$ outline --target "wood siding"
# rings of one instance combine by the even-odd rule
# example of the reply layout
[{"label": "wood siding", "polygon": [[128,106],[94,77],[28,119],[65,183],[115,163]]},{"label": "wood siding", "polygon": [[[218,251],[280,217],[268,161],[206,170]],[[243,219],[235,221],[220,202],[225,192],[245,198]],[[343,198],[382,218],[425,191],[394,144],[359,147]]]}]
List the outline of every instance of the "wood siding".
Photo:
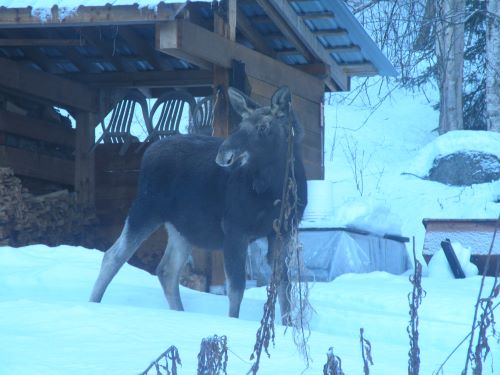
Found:
[{"label": "wood siding", "polygon": [[[306,98],[306,92],[308,98],[320,98],[323,93],[311,93],[309,88],[303,87],[304,91],[300,93],[293,92],[292,102],[292,106],[300,122],[304,129],[304,137],[302,149],[307,178],[310,179],[324,179],[324,161],[323,138],[324,130],[323,125],[323,118],[322,103],[311,100]],[[278,87],[265,82],[248,75],[248,79],[251,90],[251,95],[254,100],[262,105],[269,105],[270,99]]]}]

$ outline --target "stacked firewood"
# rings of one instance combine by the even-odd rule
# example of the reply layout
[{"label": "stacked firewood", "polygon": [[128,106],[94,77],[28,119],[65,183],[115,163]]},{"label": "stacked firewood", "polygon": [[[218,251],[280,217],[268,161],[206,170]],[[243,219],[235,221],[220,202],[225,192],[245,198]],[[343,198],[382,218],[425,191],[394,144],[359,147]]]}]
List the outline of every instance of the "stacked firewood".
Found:
[{"label": "stacked firewood", "polygon": [[41,243],[53,246],[63,243],[73,244],[80,243],[86,227],[92,224],[93,217],[89,214],[88,210],[84,210],[77,204],[74,193],[63,190],[35,197],[22,187],[21,181],[17,178],[9,168],[0,168],[0,245],[21,246],[36,243]]},{"label": "stacked firewood", "polygon": [[28,193],[27,191],[23,190],[22,185],[20,180],[14,176],[12,170],[9,168],[0,168],[0,245],[8,245],[11,234],[18,219],[22,216],[22,213],[25,209],[24,204],[24,199]]}]

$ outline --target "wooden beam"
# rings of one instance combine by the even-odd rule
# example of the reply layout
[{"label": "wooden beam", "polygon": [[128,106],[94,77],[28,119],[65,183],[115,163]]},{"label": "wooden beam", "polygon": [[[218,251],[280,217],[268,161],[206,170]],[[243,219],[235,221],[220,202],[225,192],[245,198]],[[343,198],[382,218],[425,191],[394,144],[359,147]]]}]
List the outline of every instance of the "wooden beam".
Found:
[{"label": "wooden beam", "polygon": [[[184,20],[177,20],[159,24],[157,30],[157,49],[162,52],[181,51],[186,54],[225,68],[230,68],[233,59],[242,61],[245,65],[247,75],[252,76],[260,80],[269,82],[277,86],[288,85],[293,93],[306,97],[312,92],[320,92],[316,88],[323,87],[323,81],[261,53],[229,40]],[[322,101],[322,97],[314,97],[310,100]]]},{"label": "wooden beam", "polygon": [[348,34],[347,30],[341,29],[323,29],[321,30],[316,30],[312,32],[317,36],[326,37],[343,37],[348,36]]},{"label": "wooden beam", "polygon": [[315,76],[321,79],[327,79],[329,76],[329,72],[330,70],[328,65],[321,63],[315,63],[311,64],[305,64],[295,65],[296,68],[308,74],[314,75]]},{"label": "wooden beam", "polygon": [[[24,55],[39,66],[42,70],[51,73],[61,73],[62,71],[50,58],[41,51],[39,47],[27,45],[18,47],[23,51]],[[13,30],[5,31],[0,31],[5,39],[5,36],[17,38],[21,39],[26,37],[25,36],[24,30],[18,29]]]},{"label": "wooden beam", "polygon": [[25,46],[38,47],[50,47],[48,46],[57,47],[78,46],[85,45],[84,41],[76,39],[34,39],[26,38],[22,39],[16,38],[0,38],[0,47],[21,47]]},{"label": "wooden beam", "polygon": [[[135,69],[131,69],[128,64],[124,64],[121,58],[116,52],[113,44],[113,40],[108,40],[103,38],[96,28],[84,28],[81,32],[82,37],[88,41],[92,45],[108,60],[120,71],[135,71]],[[114,36],[117,38],[117,35]]]},{"label": "wooden beam", "polygon": [[[266,0],[272,5],[275,10],[286,22],[293,30],[294,32],[310,50],[313,53],[314,57],[329,65],[330,65],[330,74],[339,88],[342,90],[348,90],[348,79],[345,73],[340,68],[336,62],[324,48],[317,37],[297,14],[290,5],[287,0]],[[260,2],[265,0],[257,0]]]},{"label": "wooden beam", "polygon": [[115,88],[122,88],[147,87],[151,88],[180,87],[200,87],[212,85],[212,72],[207,70],[172,70],[159,72],[155,71],[126,73],[127,72],[117,72],[90,74],[69,73],[65,77],[77,80],[93,86]]},{"label": "wooden beam", "polygon": [[371,76],[379,74],[375,66],[368,62],[363,62],[365,63],[342,64],[341,66],[345,73],[349,76]]},{"label": "wooden beam", "polygon": [[[156,50],[185,61],[203,69],[209,70],[213,69],[212,63],[203,58],[197,57],[197,53],[187,53],[183,49],[176,47],[181,43],[181,39],[183,36],[185,40],[188,36],[179,33],[178,22],[188,22],[184,20],[178,20],[176,21],[169,21],[157,24],[155,31],[155,46]],[[200,46],[198,44],[199,48],[208,49],[212,46],[209,45]],[[201,29],[205,30],[198,26]]]},{"label": "wooden beam", "polygon": [[228,36],[227,34],[228,39],[232,41],[236,41],[236,35],[237,17],[238,9],[237,4],[237,0],[228,0],[226,1],[227,7],[227,20]]},{"label": "wooden beam", "polygon": [[76,134],[75,157],[75,169],[74,184],[77,195],[77,201],[84,206],[92,207],[95,203],[95,165],[94,152],[89,151],[94,143],[95,135],[94,131],[95,126],[98,122],[96,115],[85,111],[80,111],[76,116]]},{"label": "wooden beam", "polygon": [[285,37],[289,41],[293,44],[296,49],[310,62],[314,60],[315,58],[309,49],[308,45],[302,41],[284,17],[276,9],[269,0],[256,0],[258,4],[262,7],[266,14],[272,21]]},{"label": "wooden beam", "polygon": [[334,53],[346,53],[359,52],[361,51],[361,47],[357,45],[351,44],[353,45],[339,46],[328,47],[324,48],[329,52]]},{"label": "wooden beam", "polygon": [[0,131],[3,131],[48,142],[67,146],[74,147],[75,143],[75,130],[59,124],[55,124],[48,121],[21,115],[8,111],[0,110]]},{"label": "wooden beam", "polygon": [[[73,64],[82,72],[86,73],[95,72],[97,71],[96,67],[92,66],[85,58],[82,54],[78,52],[77,46],[68,46],[68,48],[60,49],[61,53]],[[51,28],[49,29],[44,29],[40,30],[41,36],[47,39],[61,39],[62,34],[60,29],[55,29]],[[85,45],[86,43],[85,39],[80,38],[80,45]]]},{"label": "wooden beam", "polygon": [[132,28],[128,27],[120,27],[118,30],[118,34],[125,39],[128,44],[140,55],[144,57],[151,65],[156,70],[167,70],[171,68],[170,64],[165,60],[158,57],[154,48],[154,45],[149,45],[149,42],[140,37]]},{"label": "wooden beam", "polygon": [[237,27],[240,31],[252,44],[257,50],[271,57],[275,57],[276,53],[268,44],[252,24],[252,21],[238,8],[237,19]]},{"label": "wooden beam", "polygon": [[[214,112],[214,118],[213,135],[226,138],[230,133],[230,121],[229,102],[227,97],[225,94],[229,87],[230,75],[230,71],[229,67],[222,66],[218,64],[214,64],[213,69],[213,95],[214,99],[218,94],[218,102]],[[214,15],[214,31],[217,36],[224,40],[234,43],[235,42],[230,40],[229,35],[226,35],[226,25],[223,18],[215,10]]]},{"label": "wooden beam", "polygon": [[314,12],[298,14],[299,16],[305,20],[309,20],[326,19],[331,19],[335,17],[335,14],[331,12],[327,11],[317,11],[319,12]]},{"label": "wooden beam", "polygon": [[[190,87],[183,87],[184,90],[188,91],[192,95],[196,97],[203,97],[213,95],[213,88],[211,84],[210,86]],[[151,97],[152,98],[157,98],[161,96],[171,89],[168,88],[153,88],[149,89]]]},{"label": "wooden beam", "polygon": [[295,55],[303,56],[300,52],[295,49],[291,49],[287,50],[281,50],[277,52],[276,53],[276,57],[278,58],[290,56],[297,56]]},{"label": "wooden beam", "polygon": [[262,23],[271,24],[274,22],[266,15],[257,15],[249,18],[249,20],[253,23]]},{"label": "wooden beam", "polygon": [[76,48],[68,48],[63,51],[63,55],[72,63],[82,72],[85,73],[89,73],[98,71],[96,67],[91,64],[87,59],[78,52]]},{"label": "wooden beam", "polygon": [[79,6],[75,12],[68,12],[63,7],[61,10],[55,5],[51,8],[50,17],[46,17],[35,12],[31,7],[19,8],[7,8],[3,7],[0,13],[0,28],[24,27],[28,25],[31,27],[57,27],[94,25],[109,25],[142,24],[153,24],[160,21],[173,20],[180,9],[184,7],[184,2],[174,3],[168,3],[160,2],[154,9],[146,6],[128,5]]},{"label": "wooden beam", "polygon": [[0,58],[0,87],[17,93],[18,94],[43,100],[62,107],[67,107],[95,112],[98,110],[98,95],[96,91],[80,83],[58,77],[54,75],[19,66],[17,63],[8,59]]},{"label": "wooden beam", "polygon": [[15,174],[41,179],[67,185],[73,185],[74,181],[74,163],[70,160],[66,160],[31,152],[26,150],[0,145],[0,166],[9,167],[13,169]]},{"label": "wooden beam", "polygon": [[[306,20],[322,19],[329,18],[333,18],[335,17],[334,13],[332,13],[328,11],[317,11],[319,12],[301,13],[296,14],[303,19]],[[257,23],[266,23],[271,24],[274,22],[266,15],[256,15],[258,16],[253,16],[250,18],[252,22]]]},{"label": "wooden beam", "polygon": [[50,73],[58,74],[62,73],[62,69],[55,64],[48,56],[44,54],[36,47],[20,47],[27,58],[28,58],[32,61],[38,65],[43,71]]}]

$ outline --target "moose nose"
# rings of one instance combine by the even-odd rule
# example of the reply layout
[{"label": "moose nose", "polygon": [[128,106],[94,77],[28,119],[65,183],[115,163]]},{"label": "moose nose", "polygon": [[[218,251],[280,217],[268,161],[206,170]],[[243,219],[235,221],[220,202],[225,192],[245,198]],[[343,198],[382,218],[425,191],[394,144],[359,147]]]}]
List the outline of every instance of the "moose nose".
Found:
[{"label": "moose nose", "polygon": [[215,160],[218,165],[222,167],[228,167],[232,165],[234,161],[234,152],[229,150],[224,150],[220,149],[218,153]]}]

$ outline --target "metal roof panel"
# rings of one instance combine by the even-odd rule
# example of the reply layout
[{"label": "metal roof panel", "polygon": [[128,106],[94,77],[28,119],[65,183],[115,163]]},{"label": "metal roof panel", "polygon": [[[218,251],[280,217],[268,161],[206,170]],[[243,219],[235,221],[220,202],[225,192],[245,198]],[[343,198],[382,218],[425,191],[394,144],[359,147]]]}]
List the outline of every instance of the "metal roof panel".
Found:
[{"label": "metal roof panel", "polygon": [[[316,0],[315,2],[321,3],[324,8],[334,13],[335,15],[335,19],[339,27],[350,31],[348,37],[351,43],[361,47],[361,53],[366,61],[370,61],[377,69],[380,75],[389,75],[393,76],[397,74],[396,70],[368,34],[345,4],[340,0]],[[337,38],[336,41],[339,42],[341,38]],[[345,39],[343,43],[348,42]]]},{"label": "metal roof panel", "polygon": [[298,15],[305,16],[309,14],[326,13],[330,13],[334,15],[333,17],[317,18],[308,19],[304,16],[304,22],[312,32],[343,29],[348,31],[348,36],[322,36],[318,35],[318,39],[325,48],[339,46],[358,45],[361,49],[360,53],[351,54],[341,53],[330,53],[334,60],[340,63],[359,63],[368,61],[372,63],[381,75],[396,75],[396,71],[392,65],[377,46],[342,0],[313,0],[309,1],[293,1],[289,3]]}]

